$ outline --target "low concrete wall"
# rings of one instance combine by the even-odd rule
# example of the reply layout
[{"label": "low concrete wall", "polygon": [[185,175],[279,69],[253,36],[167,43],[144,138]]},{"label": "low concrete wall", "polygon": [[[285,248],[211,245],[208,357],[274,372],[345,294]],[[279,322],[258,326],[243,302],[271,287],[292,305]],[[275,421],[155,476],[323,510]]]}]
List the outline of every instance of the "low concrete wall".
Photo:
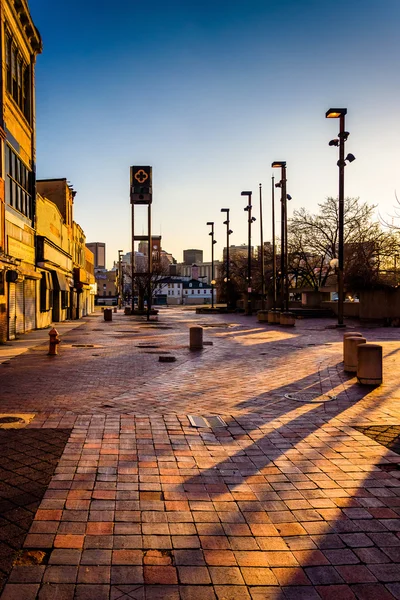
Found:
[{"label": "low concrete wall", "polygon": [[[360,318],[360,311],[361,301],[359,302],[344,302],[343,306],[344,308],[344,317]],[[329,302],[321,302],[321,308],[331,309],[337,316],[338,312],[338,302],[329,301]]]},{"label": "low concrete wall", "polygon": [[360,318],[366,320],[389,319],[400,319],[400,289],[394,289],[392,290],[383,290],[365,291],[360,294]]}]

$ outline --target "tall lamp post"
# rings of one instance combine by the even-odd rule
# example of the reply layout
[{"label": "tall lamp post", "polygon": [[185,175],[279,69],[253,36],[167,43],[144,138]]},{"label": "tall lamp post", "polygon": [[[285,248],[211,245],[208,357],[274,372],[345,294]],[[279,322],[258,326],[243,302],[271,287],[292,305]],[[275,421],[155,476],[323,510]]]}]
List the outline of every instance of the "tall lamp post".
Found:
[{"label": "tall lamp post", "polygon": [[229,208],[222,208],[220,212],[226,213],[227,218],[223,223],[226,227],[227,231],[226,244],[226,289],[227,305],[227,309],[232,308],[231,289],[230,280],[230,267],[229,244],[229,236],[234,232],[230,228],[230,220],[229,216],[230,210]]},{"label": "tall lamp post", "polygon": [[281,168],[281,180],[274,186],[281,188],[281,270],[281,310],[285,310],[288,311],[289,307],[288,269],[287,266],[287,203],[286,182],[287,184],[286,175],[286,161],[274,161],[271,166],[273,168]]},{"label": "tall lamp post", "polygon": [[123,250],[118,250],[118,272],[119,284],[118,289],[119,292],[118,297],[119,295],[118,300],[119,308],[123,307],[122,306],[123,294],[122,268],[121,259],[121,255],[123,254]]},{"label": "tall lamp post", "polygon": [[262,310],[265,310],[265,257],[263,237],[263,222],[262,199],[262,185],[260,182],[259,187],[260,213],[260,233],[261,255],[261,280],[262,300],[262,304],[261,306]]},{"label": "tall lamp post", "polygon": [[276,258],[275,235],[275,189],[274,182],[275,178],[272,175],[272,193],[271,191],[272,196],[271,201],[272,199],[272,216],[271,214],[272,222],[272,257],[273,267],[272,265],[273,273],[273,277],[272,275],[273,283],[273,309],[276,310],[277,297],[276,276]]},{"label": "tall lamp post", "polygon": [[215,283],[214,276],[214,246],[217,242],[214,238],[214,222],[207,222],[207,225],[211,226],[211,230],[209,234],[211,237],[211,271],[212,269],[211,278],[212,276],[211,283],[212,305],[212,308],[214,308],[214,287]]},{"label": "tall lamp post", "polygon": [[245,314],[251,317],[252,311],[251,299],[252,289],[252,285],[251,262],[252,257],[251,254],[251,225],[256,219],[251,216],[252,205],[251,204],[252,191],[242,191],[240,195],[248,197],[248,204],[243,210],[248,213],[248,257],[247,280],[248,285],[247,290],[247,305]]},{"label": "tall lamp post", "polygon": [[330,141],[328,145],[339,147],[339,159],[337,163],[339,170],[338,229],[338,266],[337,270],[338,286],[338,320],[337,327],[345,327],[343,320],[344,314],[344,168],[346,165],[346,161],[351,162],[355,160],[354,154],[348,154],[345,159],[345,143],[349,137],[349,132],[345,131],[345,116],[347,113],[347,108],[330,108],[325,115],[326,118],[339,118],[339,126],[340,130],[337,138]]}]

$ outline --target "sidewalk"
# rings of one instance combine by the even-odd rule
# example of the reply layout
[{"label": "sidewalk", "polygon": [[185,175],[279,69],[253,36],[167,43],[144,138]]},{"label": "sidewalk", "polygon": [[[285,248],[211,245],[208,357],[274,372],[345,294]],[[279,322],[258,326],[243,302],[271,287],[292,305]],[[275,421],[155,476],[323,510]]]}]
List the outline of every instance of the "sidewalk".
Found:
[{"label": "sidewalk", "polygon": [[[60,599],[212,600],[273,599],[400,599],[400,456],[355,428],[364,425],[400,425],[399,336],[398,329],[361,329],[368,339],[382,342],[385,359],[385,384],[374,390],[363,388],[341,371],[341,334],[329,320],[298,320],[294,331],[257,324],[256,319],[237,315],[197,315],[177,309],[161,310],[157,324],[113,314],[113,323],[104,323],[101,314],[63,335],[59,357],[47,358],[40,345],[0,368],[0,411],[35,411],[36,417],[24,431],[70,431],[69,438],[26,537],[20,563],[13,567],[1,600]],[[203,323],[205,340],[213,343],[200,352],[188,351],[188,327]],[[194,428],[187,415],[221,415],[227,427]],[[175,355],[176,363],[160,363],[157,358],[165,352]],[[28,556],[40,557],[35,564],[27,564]]]},{"label": "sidewalk", "polygon": [[10,360],[16,357],[30,349],[39,345],[48,344],[49,342],[49,332],[53,326],[56,328],[58,332],[62,335],[82,325],[85,318],[83,320],[69,321],[58,323],[54,323],[46,329],[36,330],[23,334],[15,340],[9,341],[4,344],[0,344],[0,364]]}]

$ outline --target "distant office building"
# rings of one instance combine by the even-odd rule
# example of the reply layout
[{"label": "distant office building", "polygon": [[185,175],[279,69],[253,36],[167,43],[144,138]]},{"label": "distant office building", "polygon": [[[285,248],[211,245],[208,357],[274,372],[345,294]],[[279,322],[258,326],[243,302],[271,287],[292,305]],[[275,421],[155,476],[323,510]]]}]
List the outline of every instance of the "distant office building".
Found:
[{"label": "distant office building", "polygon": [[[203,263],[193,263],[189,265],[182,263],[176,265],[176,272],[180,277],[185,278],[190,277],[188,278],[198,279],[206,283],[210,284],[212,280],[212,266],[211,262],[207,262]],[[221,262],[215,259],[214,264],[214,280],[217,280],[220,275],[220,270],[222,266]]]},{"label": "distant office building", "polygon": [[[231,262],[240,258],[246,258],[248,255],[248,246],[245,244],[239,246],[235,245],[229,245],[229,258]],[[224,246],[223,253],[223,260],[225,263],[226,259],[227,250]],[[253,256],[255,248],[251,247],[251,255]]]},{"label": "distant office building", "polygon": [[105,262],[106,249],[105,251],[106,246],[105,243],[94,242],[92,243],[87,243],[86,246],[94,255],[94,265],[95,269],[105,269],[106,261]]},{"label": "distant office building", "polygon": [[203,251],[198,249],[188,249],[183,251],[183,264],[188,265],[203,263]]}]

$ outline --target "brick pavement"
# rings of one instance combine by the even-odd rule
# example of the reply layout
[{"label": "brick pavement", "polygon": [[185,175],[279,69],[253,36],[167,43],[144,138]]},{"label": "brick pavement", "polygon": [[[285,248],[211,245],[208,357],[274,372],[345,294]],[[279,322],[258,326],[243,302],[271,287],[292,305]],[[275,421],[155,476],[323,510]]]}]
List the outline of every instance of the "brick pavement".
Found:
[{"label": "brick pavement", "polygon": [[14,562],[28,557],[23,557],[20,553],[26,534],[30,528],[37,510],[68,440],[71,430],[56,429],[56,430],[32,428],[26,431],[19,429],[0,430],[0,586],[1,590]]},{"label": "brick pavement", "polygon": [[[398,329],[362,328],[368,339],[383,341],[385,360],[385,384],[376,390],[361,388],[341,371],[341,334],[326,321],[298,321],[294,332],[258,325],[254,319],[233,315],[196,316],[192,313],[170,309],[159,313],[163,330],[119,314],[111,325],[94,316],[81,327],[64,335],[60,356],[50,360],[39,347],[0,369],[1,410],[38,411],[29,428],[74,427],[25,542],[25,549],[43,551],[43,564],[14,567],[2,598],[107,598],[174,599],[351,598],[400,598],[400,471],[386,471],[386,465],[400,463],[400,456],[355,429],[352,425],[399,424]],[[192,354],[187,349],[188,327],[193,323],[221,324],[205,329],[205,337],[214,344]],[[227,428],[191,428],[187,414],[220,414],[225,418]],[[337,399],[321,403],[306,403],[284,398],[286,393],[333,394]],[[157,350],[174,353],[176,363],[158,363]],[[73,348],[71,344],[91,344],[96,348]]]}]

